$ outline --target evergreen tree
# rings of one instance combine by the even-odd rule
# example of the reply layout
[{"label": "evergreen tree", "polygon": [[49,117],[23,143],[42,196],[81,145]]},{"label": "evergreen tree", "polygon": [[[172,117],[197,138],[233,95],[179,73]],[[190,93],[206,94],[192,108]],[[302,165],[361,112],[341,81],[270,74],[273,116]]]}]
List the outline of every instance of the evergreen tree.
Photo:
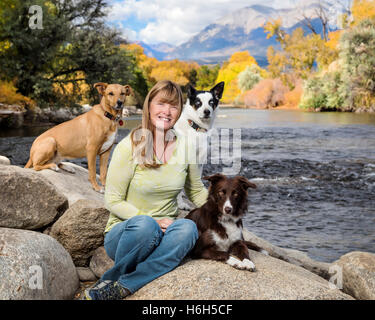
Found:
[{"label": "evergreen tree", "polygon": [[[91,85],[96,82],[112,82],[124,84],[142,83],[143,77],[136,69],[134,57],[114,44],[120,42],[119,34],[105,26],[103,19],[106,13],[107,3],[103,0],[54,0],[50,1],[40,0],[3,0],[0,5],[0,77],[5,80],[15,80],[15,85],[21,94],[32,98],[39,102],[40,106],[70,103],[69,98],[73,100],[77,98],[74,94],[83,83]],[[32,23],[35,19],[35,14],[29,8],[36,5],[42,9],[42,29],[32,27]],[[66,92],[67,83],[73,88],[72,92]],[[93,90],[89,96],[93,98]]]}]

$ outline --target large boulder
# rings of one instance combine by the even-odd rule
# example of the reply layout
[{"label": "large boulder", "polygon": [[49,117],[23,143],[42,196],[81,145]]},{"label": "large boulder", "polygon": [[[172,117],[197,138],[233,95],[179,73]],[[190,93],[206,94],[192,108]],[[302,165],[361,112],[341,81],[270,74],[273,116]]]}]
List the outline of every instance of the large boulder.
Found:
[{"label": "large boulder", "polygon": [[[244,240],[248,241],[253,243],[267,252],[271,256],[278,259],[291,263],[304,268],[328,280],[330,279],[332,275],[329,270],[330,264],[328,263],[316,261],[310,258],[306,253],[296,250],[283,248],[276,246],[265,240],[259,237],[246,229],[243,229],[243,234]],[[178,219],[183,218],[188,214],[188,211],[183,210],[179,210]]]},{"label": "large boulder", "polygon": [[78,200],[54,223],[49,233],[53,237],[61,243],[70,254],[76,266],[88,266],[89,260],[95,250],[104,243],[104,230],[109,217],[109,211],[103,207],[103,203],[93,200]]},{"label": "large boulder", "polygon": [[251,250],[250,255],[257,268],[256,272],[238,270],[224,263],[210,260],[192,260],[146,285],[127,298],[137,300],[149,299],[168,300],[172,299],[205,300],[249,299],[284,300],[294,299],[313,300],[328,300],[332,299],[343,300],[349,300],[353,298],[337,289],[332,289],[331,283],[320,277],[298,266],[268,256]]},{"label": "large boulder", "polygon": [[94,191],[91,184],[88,180],[88,170],[76,164],[67,162],[63,162],[64,166],[65,165],[76,172],[74,173],[70,173],[61,169],[58,173],[52,170],[42,170],[36,173],[52,183],[62,194],[66,196],[68,200],[70,205],[81,199],[94,200],[104,203],[104,197],[101,193]]},{"label": "large boulder", "polygon": [[342,268],[343,291],[357,299],[366,300],[375,300],[375,254],[371,253],[354,251],[346,254],[332,264],[333,267],[338,266]]},{"label": "large boulder", "polygon": [[0,227],[35,230],[45,227],[53,222],[64,213],[68,206],[68,201],[66,197],[57,190],[53,184],[41,177],[31,169],[25,169],[10,165],[0,165]]},{"label": "large boulder", "polygon": [[0,228],[0,300],[19,300],[72,299],[79,286],[79,281],[75,267],[69,254],[56,240],[49,236],[38,232],[14,229]]},{"label": "large boulder", "polygon": [[291,249],[287,249],[276,246],[261,238],[257,236],[253,233],[245,229],[244,228],[243,233],[244,239],[251,242],[255,244],[259,247],[267,251],[270,256],[274,257],[279,259],[302,267],[328,280],[330,279],[332,275],[329,271],[330,264],[328,263],[316,261],[312,259],[306,254],[300,251]]},{"label": "large boulder", "polygon": [[103,245],[95,250],[89,264],[90,268],[95,275],[99,278],[101,278],[104,273],[108,270],[113,267],[114,263],[114,261],[109,258]]},{"label": "large boulder", "polygon": [[74,118],[74,116],[69,108],[62,108],[58,109],[52,108],[44,108],[41,112],[40,117],[46,119],[51,122],[56,123],[61,123],[67,121],[68,121]]}]

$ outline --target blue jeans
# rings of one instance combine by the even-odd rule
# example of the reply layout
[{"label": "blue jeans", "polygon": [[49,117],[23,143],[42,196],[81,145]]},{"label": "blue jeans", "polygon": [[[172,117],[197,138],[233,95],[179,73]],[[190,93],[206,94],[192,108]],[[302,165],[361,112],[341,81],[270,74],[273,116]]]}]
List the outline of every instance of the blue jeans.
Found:
[{"label": "blue jeans", "polygon": [[144,215],[139,215],[119,223],[114,226],[105,236],[104,245],[106,251],[108,255],[115,263],[113,267],[104,273],[101,280],[110,280],[117,281],[124,287],[133,293],[146,284],[177,267],[193,247],[198,238],[198,233],[196,225],[193,221],[186,219],[180,219],[173,222],[163,233],[157,222],[151,217]]}]

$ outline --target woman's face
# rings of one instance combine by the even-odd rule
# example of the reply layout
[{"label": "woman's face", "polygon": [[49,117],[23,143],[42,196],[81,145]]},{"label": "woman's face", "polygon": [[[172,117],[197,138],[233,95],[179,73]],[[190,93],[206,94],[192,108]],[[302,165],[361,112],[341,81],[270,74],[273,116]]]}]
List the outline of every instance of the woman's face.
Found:
[{"label": "woman's face", "polygon": [[172,105],[166,102],[162,102],[164,97],[161,91],[151,100],[149,111],[152,124],[158,129],[162,129],[166,131],[172,128],[178,119],[179,111],[179,107],[175,105]]}]

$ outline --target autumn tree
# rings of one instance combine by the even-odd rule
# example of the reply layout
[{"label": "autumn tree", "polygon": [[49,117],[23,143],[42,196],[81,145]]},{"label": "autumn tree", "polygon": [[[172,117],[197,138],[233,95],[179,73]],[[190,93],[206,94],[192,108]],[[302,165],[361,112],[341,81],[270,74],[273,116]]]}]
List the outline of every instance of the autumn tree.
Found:
[{"label": "autumn tree", "polygon": [[216,83],[215,82],[217,78],[220,69],[220,65],[218,63],[217,65],[211,66],[204,65],[199,68],[197,72],[197,81],[196,83],[197,89],[202,90],[208,90],[212,88]]},{"label": "autumn tree", "polygon": [[359,24],[345,30],[340,38],[339,46],[340,50],[340,65],[339,69],[319,74],[306,81],[302,100],[301,107],[309,109],[349,111],[375,111],[375,25],[371,19],[364,19]]},{"label": "autumn tree", "polygon": [[147,81],[148,87],[150,88],[158,81],[167,79],[175,82],[181,86],[186,86],[189,82],[193,84],[196,80],[197,74],[197,70],[199,69],[199,65],[194,62],[186,62],[175,59],[176,60],[159,61],[153,57],[149,57],[145,54],[142,46],[138,44],[129,44],[125,45],[121,45],[122,48],[131,52],[135,56],[137,64],[142,71]]},{"label": "autumn tree", "polygon": [[195,70],[199,68],[198,64],[194,62],[190,63],[191,62],[186,62],[175,59],[173,60],[161,61],[157,63],[157,65],[152,69],[151,73],[151,77],[157,81],[164,80],[168,79],[175,82],[181,86],[186,86],[190,81],[191,83],[192,70]]},{"label": "autumn tree", "polygon": [[264,30],[267,34],[267,39],[275,35],[277,40],[281,46],[281,51],[276,51],[271,45],[268,49],[267,54],[269,65],[268,70],[273,78],[280,77],[288,86],[293,86],[290,80],[290,74],[294,77],[305,79],[311,74],[316,63],[321,68],[329,64],[336,59],[338,55],[338,51],[327,46],[319,34],[313,33],[306,35],[302,28],[297,28],[290,34],[286,33],[282,28],[281,20],[276,20],[268,22],[264,27]]},{"label": "autumn tree", "polygon": [[140,69],[146,81],[148,89],[149,89],[156,83],[156,79],[151,76],[152,70],[157,67],[157,66],[159,62],[156,58],[150,57],[149,57],[144,53],[144,49],[141,45],[134,43],[130,43],[132,44],[124,44],[120,45],[121,48],[132,53],[136,60],[136,64]]},{"label": "autumn tree", "polygon": [[343,28],[352,27],[358,25],[362,21],[366,19],[375,20],[375,2],[372,0],[354,0],[350,9],[350,10],[342,15],[341,19]]},{"label": "autumn tree", "polygon": [[222,100],[225,103],[233,103],[237,97],[241,94],[241,92],[238,86],[238,74],[245,70],[247,66],[257,64],[256,60],[252,57],[248,51],[244,51],[240,52],[237,52],[232,55],[228,61],[224,62],[220,70],[219,71],[216,83],[223,81],[225,82],[225,86],[223,95]]}]

